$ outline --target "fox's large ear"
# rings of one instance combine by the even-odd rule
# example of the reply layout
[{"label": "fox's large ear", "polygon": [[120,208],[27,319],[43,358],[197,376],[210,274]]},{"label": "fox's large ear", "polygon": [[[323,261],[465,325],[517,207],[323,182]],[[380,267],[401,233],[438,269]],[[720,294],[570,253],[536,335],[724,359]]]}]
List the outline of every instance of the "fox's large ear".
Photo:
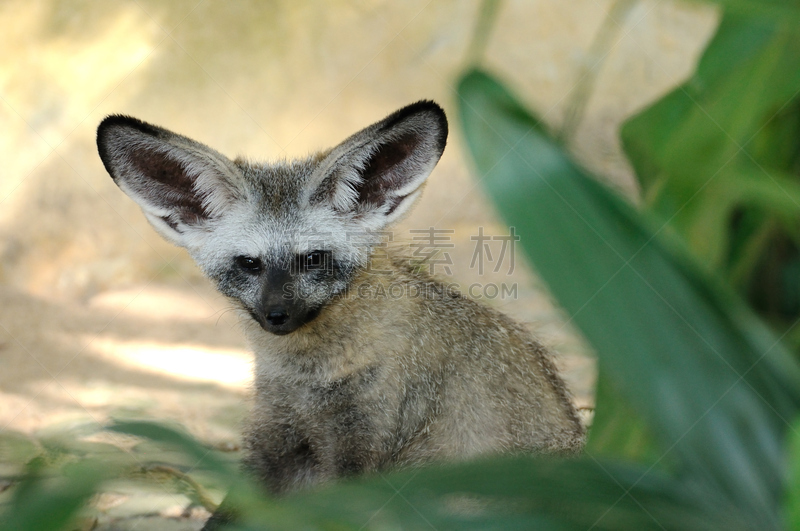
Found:
[{"label": "fox's large ear", "polygon": [[371,225],[385,225],[400,218],[407,211],[421,192],[422,185],[440,158],[445,147],[448,129],[446,117],[443,110],[435,102],[421,101],[401,109],[350,137],[330,152],[311,177],[308,192],[308,203],[327,202],[340,212],[351,212],[364,218]]},{"label": "fox's large ear", "polygon": [[237,183],[241,175],[229,159],[208,147],[182,136],[130,117],[115,115],[105,118],[98,127],[97,141],[100,157],[106,169],[118,186],[140,206],[147,218],[160,234],[177,245],[188,247],[199,244],[205,226],[237,199]]}]

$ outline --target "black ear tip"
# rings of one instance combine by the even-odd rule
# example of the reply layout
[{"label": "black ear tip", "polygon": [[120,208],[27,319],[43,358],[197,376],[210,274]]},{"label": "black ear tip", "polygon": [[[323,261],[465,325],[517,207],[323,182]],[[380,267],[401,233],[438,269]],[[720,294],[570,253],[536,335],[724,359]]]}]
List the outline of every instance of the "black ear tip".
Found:
[{"label": "black ear tip", "polygon": [[125,126],[138,120],[132,117],[118,114],[114,114],[105,117],[98,126],[98,137],[100,136],[110,129],[119,126]]},{"label": "black ear tip", "polygon": [[445,114],[443,108],[439,104],[432,100],[421,100],[404,107],[404,109],[412,110],[415,112],[428,111],[443,115]]},{"label": "black ear tip", "polygon": [[418,103],[424,104],[427,110],[433,114],[437,119],[440,130],[439,141],[440,151],[444,150],[449,131],[448,121],[444,109],[434,101],[428,100],[424,100]]},{"label": "black ear tip", "polygon": [[113,142],[114,137],[124,132],[133,130],[150,136],[161,137],[165,132],[165,130],[130,116],[119,114],[115,114],[105,117],[98,126],[96,137],[96,143],[101,160],[109,174],[116,179],[112,161],[112,156],[110,149],[109,142]]},{"label": "black ear tip", "polygon": [[448,121],[444,109],[437,103],[431,100],[421,100],[404,107],[392,114],[384,127],[390,127],[412,115],[419,114],[426,114],[432,118],[436,123],[438,127],[437,142],[441,151],[443,151],[445,146],[448,134]]},{"label": "black ear tip", "polygon": [[159,136],[164,130],[158,127],[133,117],[120,114],[114,114],[108,116],[102,120],[98,127],[97,133],[98,139],[108,131],[115,128],[124,128],[133,129],[146,134],[155,136]]},{"label": "black ear tip", "polygon": [[413,115],[425,113],[432,115],[442,124],[446,127],[447,121],[444,110],[436,102],[429,100],[420,100],[420,101],[410,104],[392,113],[387,119],[384,127],[388,128]]},{"label": "black ear tip", "polygon": [[96,137],[96,142],[101,160],[109,174],[114,178],[114,172],[112,171],[111,158],[109,151],[108,144],[110,133],[115,127],[122,127],[137,119],[127,116],[116,114],[107,116],[98,125]]},{"label": "black ear tip", "polygon": [[398,113],[406,116],[418,113],[430,113],[436,116],[438,120],[446,125],[447,121],[446,115],[444,109],[437,103],[431,100],[421,100],[411,104],[399,110]]}]

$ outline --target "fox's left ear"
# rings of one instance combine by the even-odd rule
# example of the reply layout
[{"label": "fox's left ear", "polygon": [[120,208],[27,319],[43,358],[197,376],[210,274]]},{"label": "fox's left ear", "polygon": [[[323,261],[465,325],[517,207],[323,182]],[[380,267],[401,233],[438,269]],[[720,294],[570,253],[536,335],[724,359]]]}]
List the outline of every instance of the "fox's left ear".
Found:
[{"label": "fox's left ear", "polygon": [[337,211],[354,213],[372,225],[385,225],[398,219],[409,209],[421,192],[422,186],[442,155],[446,143],[448,128],[445,113],[435,102],[421,101],[403,108],[352,136],[331,151],[310,178],[306,200],[311,204],[327,202]]},{"label": "fox's left ear", "polygon": [[102,121],[97,130],[97,143],[100,156],[105,167],[118,186],[140,206],[148,220],[165,239],[184,247],[198,246],[208,233],[208,226],[238,200],[242,189],[240,172],[229,159],[205,145],[167,130],[127,116],[112,115]]}]

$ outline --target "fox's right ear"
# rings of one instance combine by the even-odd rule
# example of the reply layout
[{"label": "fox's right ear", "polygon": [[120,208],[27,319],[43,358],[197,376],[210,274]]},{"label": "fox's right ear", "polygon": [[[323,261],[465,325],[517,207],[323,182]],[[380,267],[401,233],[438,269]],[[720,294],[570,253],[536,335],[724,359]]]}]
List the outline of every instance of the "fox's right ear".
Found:
[{"label": "fox's right ear", "polygon": [[97,142],[100,157],[106,169],[119,187],[139,205],[150,222],[162,236],[180,246],[191,247],[202,243],[203,228],[238,198],[240,173],[230,160],[208,147],[185,137],[127,116],[112,115],[104,119],[98,127]]},{"label": "fox's right ear", "polygon": [[432,101],[421,101],[405,107],[353,135],[330,151],[310,177],[307,187],[308,203],[325,202],[337,211],[354,215],[372,229],[382,227],[397,220],[405,214],[420,194],[425,181],[439,160],[445,147],[448,130],[447,119],[441,107]]}]

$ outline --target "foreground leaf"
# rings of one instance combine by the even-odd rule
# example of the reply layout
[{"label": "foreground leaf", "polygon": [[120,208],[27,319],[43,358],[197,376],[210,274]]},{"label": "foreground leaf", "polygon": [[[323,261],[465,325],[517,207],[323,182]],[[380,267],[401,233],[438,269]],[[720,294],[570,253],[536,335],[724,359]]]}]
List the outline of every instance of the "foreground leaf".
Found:
[{"label": "foreground leaf", "polygon": [[[681,474],[717,493],[750,524],[762,528],[779,528],[778,507],[784,481],[782,443],[786,418],[793,418],[800,403],[800,371],[775,338],[731,295],[701,276],[676,248],[667,248],[635,211],[583,172],[530,114],[500,84],[486,74],[475,71],[464,76],[459,85],[461,119],[467,143],[475,161],[479,179],[507,223],[516,227],[525,251],[562,306],[598,352],[601,374],[647,423],[664,453],[674,455]],[[597,403],[598,419],[605,404]]]},{"label": "foreground leaf", "polygon": [[708,511],[706,494],[699,489],[654,472],[647,474],[645,468],[595,460],[550,460],[527,457],[485,459],[473,462],[423,468],[345,483],[317,492],[289,498],[282,505],[303,514],[308,529],[548,529],[568,530],[673,529],[689,530],[729,528],[746,529],[744,522],[736,520],[734,515]]},{"label": "foreground leaf", "polygon": [[177,450],[186,455],[193,461],[191,465],[193,469],[200,469],[207,470],[221,478],[235,474],[235,467],[225,460],[219,457],[215,451],[203,445],[186,432],[177,428],[158,423],[147,421],[116,421],[105,429],[109,431],[148,439],[158,443],[162,446],[167,446]]},{"label": "foreground leaf", "polygon": [[14,489],[10,506],[0,516],[0,531],[58,531],[74,520],[87,501],[96,493],[104,481],[111,479],[120,469],[112,463],[102,463],[96,460],[88,460],[63,467],[56,477],[46,476],[42,458],[36,458],[28,468],[26,477]]}]

